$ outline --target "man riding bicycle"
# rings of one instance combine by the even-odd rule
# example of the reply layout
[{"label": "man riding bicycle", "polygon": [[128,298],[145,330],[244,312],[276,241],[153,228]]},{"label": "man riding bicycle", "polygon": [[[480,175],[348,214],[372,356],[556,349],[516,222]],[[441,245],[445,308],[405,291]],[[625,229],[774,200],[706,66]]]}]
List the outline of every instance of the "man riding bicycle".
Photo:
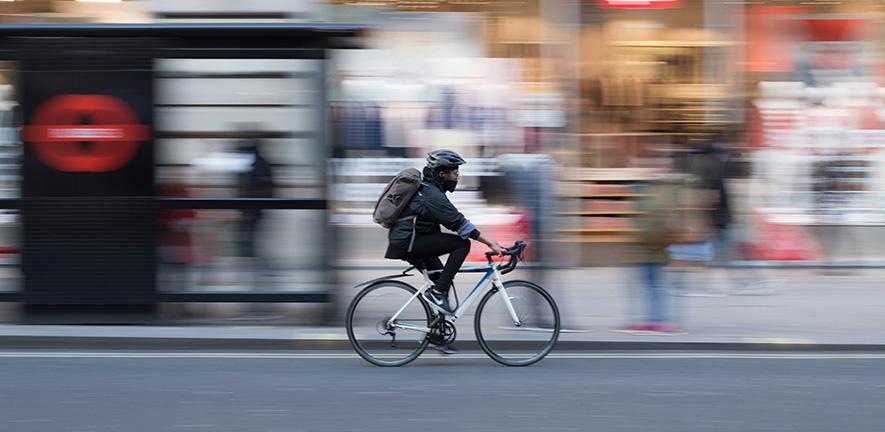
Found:
[{"label": "man riding bicycle", "polygon": [[[403,212],[398,222],[390,228],[388,235],[389,245],[384,258],[405,260],[418,268],[443,271],[432,276],[435,285],[424,294],[425,299],[437,311],[450,315],[452,311],[448,301],[448,296],[454,276],[460,269],[470,250],[471,239],[482,242],[498,255],[503,254],[503,249],[496,241],[485,238],[480,232],[449,200],[446,193],[455,191],[459,177],[459,167],[467,162],[456,153],[449,150],[437,150],[428,154],[420,188]],[[445,267],[438,257],[449,254]],[[441,225],[457,234],[441,233]]]}]

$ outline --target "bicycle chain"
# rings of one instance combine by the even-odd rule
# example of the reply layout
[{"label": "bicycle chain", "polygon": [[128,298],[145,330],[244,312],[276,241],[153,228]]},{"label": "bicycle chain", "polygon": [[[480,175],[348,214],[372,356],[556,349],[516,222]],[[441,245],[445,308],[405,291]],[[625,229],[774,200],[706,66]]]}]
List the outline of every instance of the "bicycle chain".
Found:
[{"label": "bicycle chain", "polygon": [[457,332],[454,324],[444,319],[433,328],[428,336],[432,344],[441,346],[451,344],[455,340]]}]

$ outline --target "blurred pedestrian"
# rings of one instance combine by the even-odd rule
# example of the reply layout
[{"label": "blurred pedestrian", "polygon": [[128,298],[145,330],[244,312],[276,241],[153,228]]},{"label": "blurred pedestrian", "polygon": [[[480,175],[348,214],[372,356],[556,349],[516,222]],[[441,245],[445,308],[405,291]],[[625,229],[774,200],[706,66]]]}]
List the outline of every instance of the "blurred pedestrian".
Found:
[{"label": "blurred pedestrian", "polygon": [[671,290],[675,295],[706,296],[722,296],[721,292],[710,284],[708,278],[701,279],[702,283],[688,284],[689,275],[709,275],[710,267],[714,264],[727,264],[729,259],[729,241],[726,230],[731,219],[729,195],[726,187],[725,170],[727,157],[722,148],[726,136],[724,131],[720,131],[710,139],[705,141],[698,146],[685,148],[679,164],[680,171],[691,177],[696,187],[695,192],[699,205],[700,218],[698,222],[706,228],[707,235],[698,238],[697,242],[669,245],[668,250],[671,260],[670,284]]},{"label": "blurred pedestrian", "polygon": [[[749,258],[745,256],[736,257],[735,253],[744,250],[736,247],[734,239],[738,232],[733,223],[734,219],[732,205],[733,201],[728,183],[728,175],[732,161],[729,151],[739,136],[734,130],[727,129],[718,132],[702,144],[700,148],[689,154],[689,172],[697,181],[705,224],[710,228],[703,254],[697,255],[707,266],[708,274],[715,268],[721,268],[729,280],[729,286],[724,290],[717,290],[711,285],[712,277],[705,278],[708,286],[700,289],[708,294],[714,293],[757,294],[767,293],[772,285],[767,283],[752,269],[743,270],[739,273],[729,269],[733,258]],[[679,294],[705,294],[701,292],[688,293],[684,285],[675,280],[674,289]],[[679,249],[679,245],[672,249]]]},{"label": "blurred pedestrian", "polygon": [[682,237],[687,223],[680,213],[679,207],[686,184],[685,176],[675,174],[663,166],[665,162],[660,160],[658,171],[644,187],[643,193],[644,197],[638,203],[638,208],[641,214],[634,220],[637,231],[637,241],[629,257],[639,276],[646,307],[645,319],[628,325],[624,330],[632,332],[675,333],[679,330],[667,311],[667,294],[664,284],[664,269],[669,259],[667,249],[669,245],[684,241]]},{"label": "blurred pedestrian", "polygon": [[[263,223],[266,217],[264,210],[258,207],[253,207],[246,203],[240,211],[239,232],[240,255],[244,260],[244,270],[253,289],[269,289],[273,274],[272,267],[269,263],[269,259],[261,257],[261,245],[259,239]],[[247,156],[250,161],[248,169],[239,174],[239,198],[274,198],[274,177],[271,165],[264,155],[262,149],[262,142],[256,137],[252,137],[245,140],[238,146],[237,150]],[[253,313],[241,318],[246,319],[266,319],[275,318],[267,308],[253,308]]]},{"label": "blurred pedestrian", "polygon": [[[271,166],[262,153],[259,140],[254,138],[243,142],[237,150],[251,157],[251,163],[246,171],[239,175],[239,198],[270,198],[274,197],[273,188],[273,175]],[[241,210],[240,230],[241,236],[242,256],[252,258],[257,257],[256,247],[257,239],[256,235],[261,221],[264,217],[263,209],[246,207]]]}]

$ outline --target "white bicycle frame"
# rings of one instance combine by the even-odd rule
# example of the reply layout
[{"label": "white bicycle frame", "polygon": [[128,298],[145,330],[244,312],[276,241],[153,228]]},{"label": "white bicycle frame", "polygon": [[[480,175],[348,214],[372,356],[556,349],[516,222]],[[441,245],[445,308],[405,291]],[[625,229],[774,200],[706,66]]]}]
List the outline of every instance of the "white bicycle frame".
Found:
[{"label": "white bicycle frame", "polygon": [[[459,306],[451,315],[451,322],[456,322],[472,304],[480,294],[484,292],[484,288],[489,284],[493,284],[500,292],[505,305],[516,327],[520,327],[522,324],[514,308],[501,280],[502,276],[495,262],[490,262],[487,269],[480,266],[464,268],[459,272],[484,272],[484,275]],[[414,325],[398,323],[396,321],[400,314],[414,301],[427,290],[434,286],[429,276],[432,273],[441,272],[441,270],[437,270],[429,272],[426,270],[421,270],[425,280],[423,285],[387,322],[388,326],[401,329],[429,333],[431,329]]]}]

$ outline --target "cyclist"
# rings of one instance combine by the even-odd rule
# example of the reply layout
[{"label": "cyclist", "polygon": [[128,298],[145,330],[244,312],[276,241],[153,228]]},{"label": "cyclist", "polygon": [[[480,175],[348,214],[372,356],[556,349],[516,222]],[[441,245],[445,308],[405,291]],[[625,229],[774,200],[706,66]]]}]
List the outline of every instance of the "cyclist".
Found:
[{"label": "cyclist", "polygon": [[[445,314],[453,313],[447,299],[454,275],[458,272],[470,250],[471,239],[482,242],[498,255],[503,254],[503,249],[497,242],[483,237],[479,230],[450,202],[445,193],[455,191],[459,177],[459,167],[467,162],[456,153],[449,150],[437,150],[428,154],[423,172],[423,180],[419,190],[403,212],[399,222],[390,229],[388,235],[389,245],[384,258],[405,260],[420,269],[435,270],[443,269],[441,273],[433,276],[434,286],[425,292],[424,297],[432,307]],[[445,267],[441,262],[439,256],[449,254]],[[456,234],[441,233],[440,224]]]}]

